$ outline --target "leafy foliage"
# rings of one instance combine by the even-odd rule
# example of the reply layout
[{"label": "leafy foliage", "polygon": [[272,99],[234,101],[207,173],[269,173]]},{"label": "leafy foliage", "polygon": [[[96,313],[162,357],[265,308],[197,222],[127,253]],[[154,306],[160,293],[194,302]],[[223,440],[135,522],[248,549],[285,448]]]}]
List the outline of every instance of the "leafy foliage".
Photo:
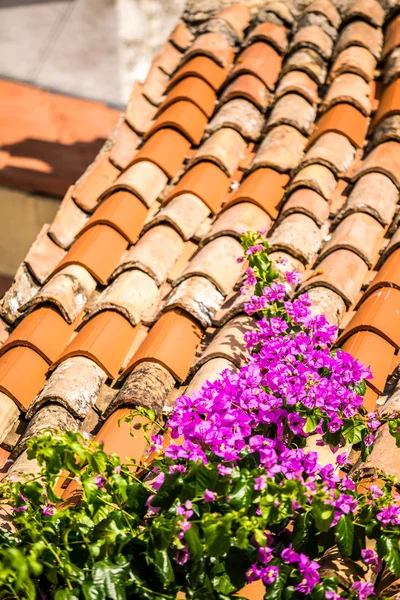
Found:
[{"label": "leafy foliage", "polygon": [[[348,355],[332,347],[336,332],[322,317],[311,317],[306,296],[290,302],[286,298],[287,286],[296,284],[297,274],[288,272],[284,284],[268,256],[268,245],[261,234],[246,233],[242,241],[248,267],[243,291],[255,289],[246,310],[258,318],[258,327],[246,336],[251,357],[238,373],[225,372],[192,396],[179,398],[175,412],[166,422],[147,409],[133,411],[130,420],[139,414],[160,431],[150,439],[157,457],[149,468],[133,462],[122,464],[120,458],[75,432],[48,432],[28,441],[28,456],[41,466],[40,476],[17,480],[11,476],[0,484],[1,509],[12,515],[10,528],[0,526],[0,599],[93,600],[171,600],[178,597],[199,600],[224,600],[240,597],[246,583],[262,579],[267,600],[366,598],[374,591],[371,582],[359,580],[347,592],[338,587],[337,577],[320,576],[325,552],[335,545],[344,560],[357,560],[376,571],[384,564],[396,577],[400,576],[399,528],[400,506],[392,497],[395,479],[382,475],[379,486],[373,481],[352,479],[338,470],[346,465],[348,448],[355,447],[365,459],[372,447],[376,430],[385,419],[361,408],[368,371]],[[308,446],[310,438],[332,450],[332,463],[322,467]],[[76,483],[78,499],[62,500],[59,496],[59,480]],[[392,414],[388,419],[391,433],[400,445],[398,417]],[[165,436],[170,436],[168,449],[162,451]],[[371,540],[376,541],[376,552],[370,549]],[[182,445],[175,440],[183,436]]]}]

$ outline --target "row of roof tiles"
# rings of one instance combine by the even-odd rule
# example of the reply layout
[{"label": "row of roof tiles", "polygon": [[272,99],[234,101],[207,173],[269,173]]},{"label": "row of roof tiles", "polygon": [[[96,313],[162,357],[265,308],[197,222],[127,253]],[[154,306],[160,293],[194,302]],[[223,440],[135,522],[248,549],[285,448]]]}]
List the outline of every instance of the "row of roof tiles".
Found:
[{"label": "row of roof tiles", "polygon": [[[315,0],[306,8],[291,36],[290,14],[284,4],[276,3],[258,13],[251,25],[247,7],[235,4],[207,22],[198,37],[181,21],[154,62],[144,85],[135,85],[126,112],[117,132],[93,165],[68,192],[53,223],[45,227],[28,254],[2,304],[0,367],[1,412],[0,446],[14,458],[13,472],[23,471],[25,439],[46,426],[98,430],[99,414],[110,415],[98,434],[111,449],[140,458],[146,443],[116,432],[118,420],[129,404],[150,402],[161,412],[177,382],[187,382],[191,392],[226,367],[237,368],[244,359],[243,334],[253,321],[242,313],[243,299],[234,289],[241,277],[239,236],[242,229],[268,229],[273,259],[284,258],[305,276],[298,292],[308,290],[316,310],[340,325],[347,309],[347,325],[340,339],[345,348],[372,366],[374,375],[366,398],[370,408],[385,391],[387,376],[396,368],[399,341],[395,324],[400,293],[397,260],[399,248],[396,233],[380,255],[394,229],[400,179],[396,120],[400,106],[395,93],[399,19],[395,16],[382,36],[384,13],[377,1],[355,2],[340,26],[340,16],[329,0]],[[374,79],[383,43],[384,50],[383,87]]]}]

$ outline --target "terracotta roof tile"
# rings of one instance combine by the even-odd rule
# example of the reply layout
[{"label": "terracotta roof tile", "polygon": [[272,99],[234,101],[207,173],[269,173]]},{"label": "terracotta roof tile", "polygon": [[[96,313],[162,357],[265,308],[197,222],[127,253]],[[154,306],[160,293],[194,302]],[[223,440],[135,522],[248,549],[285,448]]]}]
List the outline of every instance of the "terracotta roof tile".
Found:
[{"label": "terracotta roof tile", "polygon": [[114,272],[114,276],[127,269],[136,268],[140,269],[151,276],[156,281],[157,285],[161,285],[166,279],[170,271],[179,257],[183,249],[184,243],[182,239],[175,229],[166,225],[157,225],[146,232],[135,246],[130,247],[122,257],[120,263],[116,268]]},{"label": "terracotta roof tile", "polygon": [[96,288],[96,281],[88,271],[79,265],[71,265],[66,267],[51,277],[49,281],[30,299],[23,305],[19,309],[21,313],[39,305],[51,303],[55,305],[63,317],[68,323],[72,324],[81,312],[90,297]]},{"label": "terracotta roof tile", "polygon": [[315,25],[310,25],[308,26],[299,28],[295,34],[290,45],[290,50],[293,51],[302,48],[310,48],[320,53],[325,60],[329,59],[331,55],[333,47],[333,42],[330,36],[319,27]]},{"label": "terracotta roof tile", "polygon": [[72,191],[72,196],[76,203],[84,210],[91,212],[97,206],[98,200],[101,195],[115,180],[121,171],[110,162],[108,153],[104,153],[93,165],[91,165]]},{"label": "terracotta roof tile", "polygon": [[368,126],[368,118],[360,112],[357,108],[347,103],[341,103],[335,105],[326,112],[323,115],[317,122],[316,129],[310,140],[310,145],[323,134],[330,131],[340,133],[347,137],[352,144],[356,147],[363,147]]},{"label": "terracotta roof tile", "polygon": [[72,198],[72,191],[73,187],[71,186],[66,195],[62,201],[54,219],[49,228],[48,234],[54,241],[57,245],[65,249],[68,249],[75,239],[77,235],[85,225],[89,217],[85,212],[80,209]]},{"label": "terracotta roof tile", "polygon": [[105,285],[109,277],[117,265],[124,251],[128,245],[127,240],[118,232],[113,228],[107,225],[100,224],[96,224],[81,235],[71,247],[69,251],[57,266],[57,270],[60,270],[66,266],[75,264],[80,265],[87,269],[99,282]]},{"label": "terracotta roof tile", "polygon": [[246,40],[247,45],[255,41],[263,41],[268,43],[276,49],[280,54],[284,54],[286,52],[288,44],[287,39],[287,32],[285,27],[277,25],[276,23],[268,22],[260,23],[252,29]]},{"label": "terracotta roof tile", "polygon": [[385,12],[381,5],[375,0],[358,0],[348,8],[345,13],[345,20],[346,22],[352,19],[359,18],[363,19],[375,27],[379,27],[383,25]]},{"label": "terracotta roof tile", "polygon": [[14,448],[11,456],[13,460],[17,460],[17,457],[21,455],[26,449],[28,439],[32,437],[37,437],[50,427],[62,431],[76,431],[78,428],[78,421],[70,414],[69,410],[59,404],[48,404],[33,415],[18,443]]},{"label": "terracotta roof tile", "polygon": [[398,160],[398,153],[400,146],[398,142],[391,141],[376,146],[366,157],[354,175],[355,180],[367,173],[375,172],[384,174],[400,189],[400,164]]},{"label": "terracotta roof tile", "polygon": [[209,207],[199,198],[193,194],[189,193],[183,193],[173,198],[166,206],[162,207],[151,222],[150,225],[158,224],[164,222],[171,224],[179,232],[183,239],[187,240],[191,238],[210,213]]},{"label": "terracotta roof tile", "polygon": [[94,405],[99,394],[102,385],[106,379],[106,373],[94,362],[86,357],[76,356],[64,361],[53,371],[27,413],[27,418],[31,418],[41,407],[47,404],[55,402],[63,406],[68,410],[76,417],[83,419],[87,414],[91,406]]},{"label": "terracotta roof tile", "polygon": [[135,156],[133,164],[144,160],[153,163],[162,169],[169,179],[177,175],[190,148],[190,141],[179,132],[169,128],[163,128],[154,133],[149,139],[148,138]]},{"label": "terracotta roof tile", "polygon": [[318,164],[313,164],[300,169],[291,181],[288,189],[291,191],[300,188],[308,188],[315,191],[321,195],[327,200],[331,199],[336,187],[336,178],[333,172],[326,166]]},{"label": "terracotta roof tile", "polygon": [[113,378],[117,377],[123,361],[138,331],[138,328],[133,327],[127,319],[117,312],[113,310],[106,310],[93,316],[80,330],[61,354],[53,367],[74,356],[81,356],[89,358],[97,363],[109,376]]},{"label": "terracotta roof tile", "polygon": [[247,231],[253,229],[257,231],[264,230],[268,231],[272,223],[271,219],[267,213],[254,203],[246,202],[240,202],[223,211],[219,217],[215,221],[206,237],[205,241],[209,241],[222,235],[229,235],[240,238],[243,231]]},{"label": "terracotta roof tile", "polygon": [[117,191],[110,195],[99,207],[92,216],[86,225],[83,230],[84,231],[97,224],[105,224],[114,228],[132,244],[136,242],[144,224],[148,212],[147,208],[141,200],[132,194],[126,191]]},{"label": "terracotta roof tile", "polygon": [[132,460],[139,462],[147,445],[147,439],[141,429],[133,438],[131,434],[131,429],[135,422],[143,421],[143,417],[134,417],[133,422],[129,424],[123,419],[131,413],[131,408],[122,408],[115,411],[107,420],[101,428],[95,438],[98,441],[104,441],[104,451],[108,453],[116,453],[120,456],[122,461],[125,460],[129,462]]},{"label": "terracotta roof tile", "polygon": [[371,124],[372,129],[376,127],[384,119],[393,114],[400,114],[400,79],[396,79],[384,87],[377,112],[375,114]]},{"label": "terracotta roof tile", "polygon": [[235,76],[241,74],[252,74],[256,76],[266,85],[269,90],[273,90],[281,69],[282,59],[275,49],[269,44],[262,41],[254,41],[251,45],[246,48],[237,60],[236,64],[231,72],[231,76]]},{"label": "terracotta roof tile", "polygon": [[213,59],[222,67],[227,67],[232,63],[234,55],[234,51],[227,38],[223,34],[216,32],[208,32],[198,36],[185,54],[184,59],[185,61],[198,55],[207,56]]},{"label": "terracotta roof tile", "polygon": [[221,128],[214,133],[203,142],[190,161],[190,165],[206,160],[213,162],[223,170],[231,177],[239,165],[240,159],[244,156],[246,149],[246,142],[238,132],[230,128]]},{"label": "terracotta roof tile", "polygon": [[289,56],[285,62],[282,72],[284,74],[294,71],[302,71],[308,75],[319,85],[324,83],[327,70],[325,61],[318,52],[309,48],[304,48],[298,50]]},{"label": "terracotta roof tile", "polygon": [[14,425],[18,420],[20,415],[20,411],[15,403],[9,396],[2,392],[0,392],[0,442],[2,443],[11,431]]},{"label": "terracotta roof tile", "polygon": [[400,142],[400,114],[393,114],[383,119],[379,124],[373,132],[372,137],[370,141],[369,148],[371,149],[376,146],[382,143],[389,141],[395,141]]},{"label": "terracotta roof tile", "polygon": [[295,212],[304,214],[312,218],[320,226],[329,218],[329,203],[318,193],[311,189],[304,188],[300,188],[290,194],[281,211],[282,216],[290,214]]},{"label": "terracotta roof tile", "polygon": [[182,66],[177,71],[169,82],[168,91],[178,82],[189,76],[196,76],[202,79],[211,86],[214,90],[218,90],[224,81],[228,72],[228,68],[219,66],[213,59],[208,57],[196,56],[188,61]]},{"label": "terracotta roof tile", "polygon": [[398,77],[400,73],[400,48],[395,48],[388,57],[386,61],[383,76],[383,82],[386,86],[392,81]]},{"label": "terracotta roof tile", "polygon": [[226,358],[221,358],[217,357],[206,362],[196,373],[190,382],[185,393],[189,395],[198,390],[207,382],[212,382],[219,378],[220,374],[227,369],[233,372],[237,370],[233,362],[232,362]]},{"label": "terracotta roof tile", "polygon": [[333,3],[328,0],[314,0],[305,8],[304,12],[307,13],[313,12],[321,14],[327,18],[333,27],[337,28],[340,24],[341,20],[340,16],[336,8]]},{"label": "terracotta roof tile", "polygon": [[160,365],[150,362],[143,362],[133,369],[133,370],[124,381],[121,388],[115,396],[103,415],[106,417],[120,407],[137,405],[138,399],[141,406],[154,410],[156,414],[159,414],[166,404],[169,395],[175,383],[174,379],[168,371]]},{"label": "terracotta roof tile", "polygon": [[382,31],[361,20],[355,20],[346,25],[341,32],[340,37],[335,47],[335,52],[338,53],[351,46],[359,45],[369,50],[377,60],[379,60],[382,47],[383,38]]},{"label": "terracotta roof tile", "polygon": [[230,127],[238,131],[244,138],[255,141],[259,138],[263,123],[263,118],[261,113],[253,104],[242,98],[236,98],[221,106],[218,111],[209,123],[206,129],[207,133],[212,133],[223,127]]},{"label": "terracotta roof tile", "polygon": [[196,76],[188,76],[181,80],[170,89],[159,109],[159,114],[165,109],[175,103],[183,100],[190,101],[203,111],[206,116],[210,118],[214,111],[216,100],[216,94],[213,88],[201,78]]},{"label": "terracotta roof tile", "polygon": [[392,50],[400,45],[400,15],[396,15],[390,22],[387,27],[385,32],[384,45],[382,53],[382,57],[385,59],[392,51]]},{"label": "terracotta roof tile", "polygon": [[286,251],[291,255],[306,264],[312,262],[321,245],[321,230],[312,219],[305,215],[300,213],[296,213],[288,216],[277,225],[272,234],[269,240],[271,251],[280,250]]},{"label": "terracotta roof tile", "polygon": [[175,283],[178,283],[183,280],[194,275],[203,276],[209,279],[224,296],[229,294],[238,280],[243,270],[242,265],[237,262],[237,258],[241,257],[241,245],[237,240],[230,236],[225,235],[212,240],[208,243],[194,256],[181,276]]},{"label": "terracotta roof tile", "polygon": [[162,100],[169,82],[169,77],[166,73],[161,70],[155,62],[151,67],[145,81],[144,82],[142,90],[143,95],[153,104],[156,106],[158,106]]},{"label": "terracotta roof tile", "polygon": [[203,135],[205,127],[207,123],[207,117],[194,103],[183,100],[174,103],[168,107],[156,118],[146,135],[147,138],[160,129],[167,127],[171,127],[178,130],[189,139],[189,141],[195,145],[199,144]]},{"label": "terracotta roof tile", "polygon": [[20,409],[24,412],[28,409],[31,403],[43,385],[48,367],[48,362],[34,350],[30,348],[22,346],[18,346],[9,349],[9,351],[0,357],[0,390],[12,398]]},{"label": "terracotta roof tile", "polygon": [[[399,349],[400,339],[400,313],[398,309],[400,298],[400,291],[396,289],[378,289],[366,298],[359,308],[339,339],[341,344],[354,333],[358,331],[368,331],[376,333],[391,343],[395,348]],[[386,318],[390,313],[391,319]]]},{"label": "terracotta roof tile", "polygon": [[224,325],[221,329],[217,330],[216,334],[197,360],[193,363],[192,372],[196,372],[199,368],[207,362],[216,358],[225,358],[233,363],[235,366],[240,367],[244,362],[247,356],[247,351],[244,339],[244,334],[254,326],[254,318],[243,314],[234,318]]},{"label": "terracotta roof tile", "polygon": [[198,196],[210,209],[214,214],[218,213],[225,199],[230,183],[229,177],[215,164],[205,161],[195,165],[186,172],[172,191],[167,197],[165,201],[167,203],[175,197],[184,193],[189,193]]},{"label": "terracotta roof tile", "polygon": [[141,141],[140,136],[130,127],[126,121],[122,121],[119,127],[115,137],[113,146],[110,152],[109,159],[111,163],[121,170],[127,167],[131,162],[137,150],[137,148]]},{"label": "terracotta roof tile", "polygon": [[365,298],[379,288],[389,287],[393,287],[400,290],[400,265],[399,261],[400,253],[399,248],[389,255],[381,267],[362,298]]},{"label": "terracotta roof tile", "polygon": [[355,157],[356,150],[347,137],[336,132],[329,130],[316,138],[316,140],[310,147],[306,153],[302,162],[304,166],[311,164],[320,164],[328,167],[337,175],[343,175],[347,172]]},{"label": "terracotta roof tile", "polygon": [[348,202],[344,208],[342,215],[343,217],[354,212],[365,212],[369,214],[379,221],[383,226],[387,225],[392,221],[398,199],[398,191],[396,187],[388,177],[379,173],[370,173],[361,177],[356,183],[349,196]]},{"label": "terracotta roof tile", "polygon": [[261,143],[251,166],[251,169],[262,167],[269,167],[281,172],[287,172],[297,167],[302,159],[307,140],[298,130],[291,126],[287,125],[280,125],[275,127],[267,133]]},{"label": "terracotta roof tile", "polygon": [[174,72],[181,61],[182,55],[181,51],[176,48],[169,40],[163,46],[160,51],[160,52],[155,58],[153,62],[165,73],[170,76]]},{"label": "terracotta roof tile", "polygon": [[363,213],[353,213],[345,218],[339,225],[328,242],[324,247],[322,253],[323,257],[337,248],[347,248],[352,250],[364,259],[368,266],[372,267],[376,262],[384,231],[383,227],[374,218],[367,214]]},{"label": "terracotta roof tile", "polygon": [[135,81],[125,112],[125,119],[131,128],[140,135],[146,132],[158,109],[143,95],[143,84]]},{"label": "terracotta roof tile", "polygon": [[[244,201],[249,201],[254,203],[264,210],[274,219],[277,215],[277,208],[284,195],[284,188],[289,180],[288,176],[269,168],[259,168],[246,177],[243,183],[230,199],[225,208]],[[265,194],[265,189],[269,189],[269,194]]]},{"label": "terracotta roof tile", "polygon": [[105,310],[114,310],[121,313],[133,326],[138,325],[146,312],[151,310],[159,301],[159,291],[156,283],[153,278],[143,271],[136,269],[131,269],[120,274],[98,297],[90,307],[84,319],[87,320],[96,314]]},{"label": "terracotta roof tile", "polygon": [[300,70],[291,70],[281,78],[276,89],[276,97],[278,98],[287,93],[291,93],[293,92],[298,93],[311,103],[315,103],[319,101],[318,92],[318,84],[306,73]]},{"label": "terracotta roof tile", "polygon": [[152,328],[147,337],[133,357],[123,375],[125,376],[137,365],[145,361],[156,362],[163,366],[179,381],[185,381],[202,335],[202,329],[188,313],[179,309],[172,309],[163,314]]},{"label": "terracotta roof tile", "polygon": [[312,314],[319,314],[323,313],[329,322],[338,326],[339,326],[342,321],[346,308],[345,302],[341,296],[332,290],[321,286],[313,288],[308,291],[309,298],[312,304],[310,307]]},{"label": "terracotta roof tile", "polygon": [[260,110],[263,111],[268,107],[271,101],[271,96],[265,84],[256,76],[249,74],[242,74],[233,79],[231,83],[226,87],[221,97],[221,100],[226,102],[235,98],[242,98],[251,102]]},{"label": "terracotta roof tile", "polygon": [[187,49],[193,41],[194,37],[190,30],[187,26],[183,21],[179,21],[178,23],[172,32],[169,38],[172,43],[179,49],[183,51]]},{"label": "terracotta roof tile", "polygon": [[354,303],[367,274],[368,270],[368,266],[364,260],[354,252],[347,249],[337,249],[329,254],[319,263],[316,269],[316,274],[309,278],[301,287],[301,291],[306,291],[314,287],[321,286],[325,286],[337,293],[342,297],[348,308]]},{"label": "terracotta roof tile", "polygon": [[4,354],[11,348],[25,346],[33,349],[45,359],[50,364],[55,361],[70,339],[73,329],[60,313],[52,307],[44,306],[40,306],[23,318],[23,319],[12,332],[5,343],[0,350],[0,355]]},{"label": "terracotta roof tile", "polygon": [[329,77],[331,81],[337,76],[344,73],[354,73],[359,75],[369,82],[374,78],[376,64],[376,60],[372,53],[367,49],[359,46],[353,45],[342,51],[336,58],[330,71]]},{"label": "terracotta roof tile", "polygon": [[17,318],[21,316],[19,308],[27,303],[36,293],[40,289],[40,285],[35,281],[25,265],[22,263],[17,272],[14,281],[10,289],[5,294],[1,302],[0,309],[1,315],[9,325],[10,324],[14,323]]},{"label": "terracotta roof tile", "polygon": [[278,99],[274,105],[268,119],[268,128],[277,125],[284,124],[292,126],[299,130],[302,134],[307,135],[311,133],[315,118],[316,112],[314,106],[300,95],[296,93],[289,93]]},{"label": "terracotta roof tile", "polygon": [[182,309],[194,317],[203,327],[210,327],[214,316],[223,303],[224,296],[208,278],[204,276],[192,275],[186,279],[182,280],[173,290],[166,304],[166,308],[178,308]]},{"label": "terracotta roof tile", "polygon": [[25,264],[39,283],[44,283],[52,271],[60,261],[65,256],[66,252],[54,243],[48,235],[49,225],[44,225],[36,239],[29,250],[24,260]]},{"label": "terracotta roof tile", "polygon": [[244,32],[248,25],[250,20],[250,12],[246,5],[242,4],[236,4],[229,7],[218,13],[215,17],[217,19],[221,19],[227,22],[233,29],[238,37],[239,40],[243,39]]},{"label": "terracotta roof tile", "polygon": [[[117,195],[119,199],[126,197],[131,197],[133,207],[135,204],[132,194],[138,197],[146,207],[150,208],[156,201],[167,183],[168,179],[163,170],[150,160],[143,159],[135,163],[126,169],[117,179],[114,185],[107,189],[103,195],[102,199]],[[93,222],[97,213],[102,214],[102,206],[101,204],[92,217],[91,222]]]},{"label": "terracotta roof tile", "polygon": [[258,14],[258,18],[262,21],[274,22],[279,19],[280,24],[284,24],[289,27],[293,25],[294,19],[290,8],[284,1],[276,0],[272,0],[265,9],[261,9]]},{"label": "terracotta roof tile", "polygon": [[363,78],[358,75],[351,73],[344,73],[336,78],[332,83],[324,99],[324,108],[329,108],[334,105],[340,103],[348,103],[353,105],[361,111],[364,115],[368,116],[371,111],[371,87]]}]

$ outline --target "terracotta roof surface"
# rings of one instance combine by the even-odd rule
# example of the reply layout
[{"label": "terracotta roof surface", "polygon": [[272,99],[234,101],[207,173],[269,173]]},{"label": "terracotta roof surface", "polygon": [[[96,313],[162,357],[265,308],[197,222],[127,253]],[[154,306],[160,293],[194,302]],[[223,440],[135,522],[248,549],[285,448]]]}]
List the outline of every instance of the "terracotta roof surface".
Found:
[{"label": "terracotta roof surface", "polygon": [[41,89],[34,86],[18,82],[0,79],[0,184],[30,192],[37,192],[62,198],[70,185],[94,159],[118,121],[119,111],[99,102],[79,99]]},{"label": "terracotta roof surface", "polygon": [[[118,130],[77,183],[69,188],[53,223],[44,227],[19,269],[14,282],[0,305],[0,446],[4,472],[22,473],[27,469],[25,440],[45,427],[80,428],[106,441],[106,449],[141,458],[146,447],[145,440],[118,428],[118,420],[134,405],[151,406],[157,413],[167,409],[186,388],[191,393],[226,368],[236,369],[245,359],[244,334],[254,321],[243,312],[243,298],[237,293],[244,267],[235,260],[241,253],[239,240],[242,229],[267,229],[274,261],[284,257],[304,278],[293,294],[308,291],[315,310],[340,327],[340,344],[372,368],[373,379],[367,382],[366,407],[372,410],[378,402],[396,403],[400,339],[400,235],[398,230],[400,174],[400,19],[375,1],[358,2],[341,15],[329,0],[316,0],[294,19],[285,3],[274,2],[252,12],[243,4],[235,4],[201,22],[181,20],[156,58],[144,84],[136,84]],[[395,456],[391,440],[381,435],[374,455]],[[394,472],[399,461],[394,459],[385,465]]]}]

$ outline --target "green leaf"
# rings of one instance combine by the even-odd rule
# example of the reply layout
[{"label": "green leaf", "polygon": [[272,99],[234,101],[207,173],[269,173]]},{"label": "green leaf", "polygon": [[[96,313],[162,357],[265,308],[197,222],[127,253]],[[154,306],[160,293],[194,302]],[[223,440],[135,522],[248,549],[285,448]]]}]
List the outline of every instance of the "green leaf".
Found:
[{"label": "green leaf", "polygon": [[22,495],[28,498],[33,504],[38,505],[44,502],[44,498],[43,493],[43,489],[42,485],[38,482],[30,481],[32,482],[25,483],[21,485],[21,491]]},{"label": "green leaf", "polygon": [[400,447],[400,423],[398,419],[394,419],[390,421],[389,422],[389,430],[392,436],[394,437],[396,444],[397,447]]},{"label": "green leaf", "polygon": [[342,433],[346,441],[347,442],[353,445],[360,443],[363,440],[366,429],[365,425],[361,422],[357,422],[353,419],[345,419],[343,424]]},{"label": "green leaf", "polygon": [[82,586],[82,590],[85,600],[105,600],[106,598],[104,588],[100,589],[98,585],[91,583],[86,582]]},{"label": "green leaf", "polygon": [[250,566],[252,561],[252,552],[234,546],[230,548],[225,559],[225,565],[226,571],[233,585],[238,589],[242,588],[246,582],[246,572]]},{"label": "green leaf", "polygon": [[185,540],[188,545],[190,554],[190,558],[192,562],[196,562],[201,559],[204,552],[203,544],[202,544],[199,533],[199,530],[196,524],[193,523],[189,530],[185,534]]},{"label": "green leaf", "polygon": [[227,515],[223,518],[206,514],[203,518],[202,529],[203,527],[206,548],[209,555],[214,557],[221,556],[227,552],[231,544],[231,519],[230,515]]},{"label": "green leaf", "polygon": [[107,456],[104,451],[100,450],[96,450],[93,454],[89,454],[88,461],[90,466],[96,473],[100,474],[104,472],[106,468],[107,462]]},{"label": "green leaf", "polygon": [[154,498],[152,499],[151,504],[154,507],[160,507],[164,509],[169,509],[173,503],[178,497],[183,488],[184,483],[180,473],[176,472],[166,477],[164,482]]},{"label": "green leaf", "polygon": [[338,522],[335,527],[335,534],[336,532],[338,546],[341,552],[344,557],[348,557],[351,555],[352,551],[354,536],[354,524],[352,518],[350,514],[343,514],[340,518]]},{"label": "green leaf", "polygon": [[54,596],[54,600],[79,600],[79,597],[72,591],[65,589],[60,589],[55,592]]},{"label": "green leaf", "polygon": [[126,600],[126,584],[129,577],[129,563],[115,564],[107,558],[102,561],[95,563],[92,569],[92,574],[93,586],[99,590],[104,594],[103,596],[99,595],[98,598],[106,597],[112,600]]},{"label": "green leaf", "polygon": [[153,548],[151,551],[151,561],[154,566],[159,579],[163,586],[167,587],[172,584],[175,580],[175,575],[168,555],[167,550],[157,550]]},{"label": "green leaf", "polygon": [[377,552],[379,557],[386,561],[386,565],[388,568],[396,577],[400,577],[400,560],[399,543],[398,538],[393,537],[388,535],[382,534],[380,538],[377,541]]},{"label": "green leaf", "polygon": [[135,513],[140,517],[144,515],[147,510],[146,503],[148,498],[150,494],[143,485],[142,483],[138,482],[133,482],[127,485],[126,492],[127,498],[126,503],[127,507],[131,509],[133,513]]},{"label": "green leaf", "polygon": [[314,412],[310,413],[312,414],[301,414],[301,416],[306,418],[306,423],[304,427],[304,432],[309,433],[315,431],[316,428],[321,420],[319,415]]},{"label": "green leaf", "polygon": [[248,508],[251,504],[254,492],[254,482],[246,477],[242,477],[235,485],[232,491],[229,493],[230,505],[234,510],[238,510],[242,508]]},{"label": "green leaf", "polygon": [[314,501],[312,507],[312,511],[317,529],[321,532],[327,532],[329,529],[334,517],[334,507],[330,505],[325,504],[320,501]]}]

